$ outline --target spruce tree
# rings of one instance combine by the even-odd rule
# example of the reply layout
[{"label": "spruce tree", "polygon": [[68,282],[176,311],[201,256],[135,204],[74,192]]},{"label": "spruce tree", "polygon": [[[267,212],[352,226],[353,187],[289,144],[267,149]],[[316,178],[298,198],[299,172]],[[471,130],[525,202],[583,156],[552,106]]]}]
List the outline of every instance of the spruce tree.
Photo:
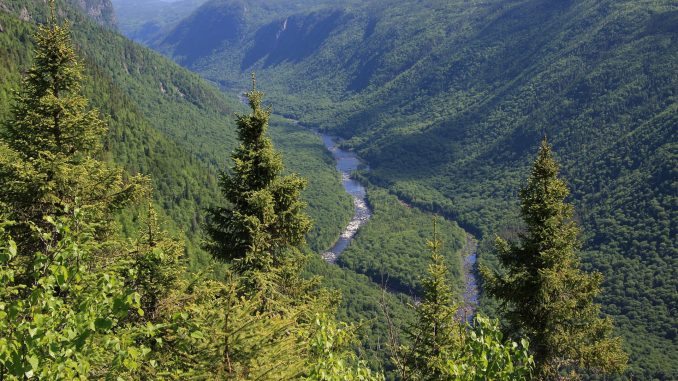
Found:
[{"label": "spruce tree", "polygon": [[0,343],[0,379],[91,379],[111,378],[134,369],[146,350],[122,330],[127,327],[129,311],[140,311],[140,295],[127,286],[131,273],[119,260],[124,254],[124,244],[115,238],[114,213],[142,193],[144,178],[126,179],[122,170],[97,159],[101,149],[100,139],[106,130],[96,110],[88,110],[86,99],[80,95],[81,70],[71,42],[69,25],[59,26],[55,16],[54,1],[50,1],[52,12],[48,26],[40,26],[36,35],[35,63],[23,80],[20,91],[16,92],[12,113],[0,141],[0,249]]},{"label": "spruce tree", "polygon": [[428,268],[428,275],[422,282],[423,292],[420,304],[415,307],[416,321],[406,332],[411,342],[411,347],[405,351],[404,361],[406,378],[421,381],[436,381],[449,379],[447,360],[460,350],[463,328],[456,315],[458,307],[454,299],[454,294],[448,279],[449,270],[441,253],[442,242],[438,239],[434,220],[434,228],[433,239],[427,243],[431,253],[431,262]]},{"label": "spruce tree", "polygon": [[147,216],[141,227],[139,234],[134,244],[134,248],[122,263],[124,270],[132,275],[129,280],[128,285],[140,295],[141,307],[143,311],[143,316],[138,316],[139,320],[156,322],[157,318],[157,313],[159,306],[167,297],[170,292],[176,288],[185,269],[182,262],[182,258],[184,251],[184,243],[171,237],[167,232],[161,229],[157,214],[150,202],[147,211]]},{"label": "spruce tree", "polygon": [[281,175],[284,169],[280,155],[275,150],[267,132],[271,109],[262,106],[263,93],[256,90],[256,81],[253,74],[253,89],[245,94],[252,110],[250,114],[238,115],[236,119],[240,145],[232,155],[234,164],[231,173],[223,173],[220,180],[222,192],[229,205],[210,209],[206,229],[209,239],[205,246],[217,259],[227,262],[237,274],[262,274],[282,267],[298,254],[297,248],[305,243],[305,236],[312,224],[303,211],[305,205],[300,199],[300,195],[305,186],[305,180],[296,175]]},{"label": "spruce tree", "polygon": [[580,231],[573,218],[573,206],[565,201],[569,191],[564,181],[558,177],[559,168],[552,155],[551,147],[544,137],[526,186],[520,190],[521,215],[525,223],[525,230],[517,244],[511,244],[500,238],[496,239],[496,249],[501,266],[502,273],[482,269],[488,293],[501,301],[502,308],[513,333],[520,333],[529,339],[534,356],[538,378],[545,379],[578,378],[578,374],[585,372],[605,373],[618,372],[624,369],[627,358],[621,347],[621,339],[611,336],[612,322],[609,317],[601,317],[600,306],[592,301],[599,295],[602,278],[600,273],[589,274],[582,271],[577,253],[580,248],[578,237]]},{"label": "spruce tree", "polygon": [[[47,26],[40,26],[35,37],[35,62],[22,81],[20,90],[16,92],[11,117],[7,122],[4,134],[0,138],[0,180],[5,186],[0,195],[0,205],[7,218],[17,222],[10,230],[21,252],[32,252],[43,249],[60,238],[52,225],[44,220],[45,215],[59,218],[73,213],[74,209],[81,209],[86,219],[81,224],[95,227],[94,233],[100,240],[111,233],[114,213],[143,192],[145,179],[138,177],[129,180],[122,170],[97,159],[102,149],[101,140],[107,129],[97,110],[89,108],[87,99],[81,95],[82,70],[70,39],[69,24],[59,25],[55,15],[54,2],[50,1],[52,12]],[[52,241],[34,240],[31,225],[53,233]]]}]

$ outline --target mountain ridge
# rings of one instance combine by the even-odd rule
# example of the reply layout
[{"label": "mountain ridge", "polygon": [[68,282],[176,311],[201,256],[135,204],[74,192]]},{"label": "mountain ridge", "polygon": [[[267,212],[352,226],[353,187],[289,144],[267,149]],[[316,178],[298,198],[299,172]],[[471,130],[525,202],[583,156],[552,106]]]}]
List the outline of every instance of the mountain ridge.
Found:
[{"label": "mountain ridge", "polygon": [[[358,3],[342,1],[305,10],[287,9],[245,22],[240,42],[219,45],[207,55],[173,57],[172,47],[161,42],[152,46],[230,91],[242,87],[239,76],[253,69],[284,114],[299,119],[301,123],[347,138],[345,146],[355,149],[371,165],[364,177],[413,205],[457,220],[464,228],[490,240],[495,232],[511,232],[521,229],[512,223],[517,214],[515,198],[538,141],[547,134],[573,192],[573,200],[585,232],[584,268],[602,271],[606,277],[603,309],[619,321],[633,359],[631,372],[635,377],[669,379],[677,376],[678,348],[674,327],[678,322],[670,313],[676,309],[676,225],[675,172],[678,89],[678,6],[670,1],[595,1],[495,0],[476,2],[427,0],[423,2],[393,1],[387,6],[377,1]],[[285,20],[323,19],[339,9],[345,16],[325,35],[302,28],[281,28]],[[270,41],[284,38],[289,31],[291,40],[313,42],[285,47]],[[480,260],[491,265],[494,260],[486,245]],[[264,7],[255,1],[250,12],[255,15]]]}]

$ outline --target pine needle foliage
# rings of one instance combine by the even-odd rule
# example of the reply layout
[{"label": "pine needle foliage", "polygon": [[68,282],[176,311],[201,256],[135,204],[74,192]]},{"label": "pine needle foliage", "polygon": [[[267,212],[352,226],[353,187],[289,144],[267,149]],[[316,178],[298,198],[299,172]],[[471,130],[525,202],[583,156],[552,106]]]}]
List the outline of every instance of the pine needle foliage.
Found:
[{"label": "pine needle foliage", "polygon": [[500,238],[496,239],[496,249],[503,273],[482,269],[488,293],[500,301],[511,331],[529,339],[535,362],[537,376],[541,379],[578,379],[582,372],[606,373],[621,372],[625,367],[627,357],[621,347],[621,339],[611,335],[613,327],[610,317],[601,317],[600,306],[593,301],[599,295],[602,276],[599,272],[589,274],[582,271],[577,253],[580,247],[578,236],[580,231],[573,218],[573,206],[565,201],[570,192],[564,181],[558,177],[558,165],[554,159],[548,141],[544,137],[526,186],[520,190],[521,212],[526,227],[518,243],[510,243]]},{"label": "pine needle foliage", "polygon": [[305,243],[305,234],[310,230],[311,221],[303,212],[305,205],[300,199],[300,195],[306,184],[305,180],[294,174],[282,175],[284,169],[280,155],[276,152],[267,133],[271,109],[262,105],[263,93],[256,90],[256,81],[253,74],[253,89],[245,94],[252,112],[246,115],[237,115],[236,119],[240,144],[232,156],[234,164],[231,172],[221,174],[221,188],[228,205],[210,210],[206,229],[209,239],[205,247],[218,259],[230,263],[234,271],[239,274],[254,272],[267,272],[275,268],[279,268],[298,252],[297,248]]},{"label": "pine needle foliage", "polygon": [[405,381],[472,381],[489,380],[522,381],[529,380],[532,373],[534,363],[528,351],[528,342],[523,339],[520,343],[504,340],[497,321],[478,315],[473,318],[472,322],[464,322],[460,320],[459,305],[455,301],[455,294],[449,284],[448,277],[448,268],[441,253],[442,242],[437,238],[436,223],[434,219],[434,228],[433,239],[427,243],[431,253],[431,262],[428,269],[428,276],[422,281],[424,290],[421,301],[414,308],[415,320],[405,331],[409,344],[396,348],[391,342],[394,364],[398,369],[400,378]]},{"label": "pine needle foliage", "polygon": [[430,381],[446,379],[448,358],[461,349],[463,327],[457,317],[458,306],[454,298],[454,293],[449,283],[449,270],[441,253],[442,243],[437,234],[437,223],[434,219],[434,227],[433,238],[427,244],[431,254],[431,262],[428,268],[427,277],[422,281],[423,293],[420,303],[415,308],[416,318],[414,324],[406,332],[411,342],[411,346],[404,351],[404,374],[409,374],[409,379],[425,381]]},{"label": "pine needle foliage", "polygon": [[[43,217],[48,215],[58,218],[79,209],[86,220],[81,222],[96,225],[95,235],[100,239],[109,235],[113,229],[112,221],[115,212],[146,193],[146,180],[140,176],[130,178],[120,169],[98,160],[102,149],[101,140],[107,129],[97,110],[89,109],[87,99],[81,95],[82,69],[70,39],[70,24],[59,25],[55,16],[54,3],[50,2],[53,11],[47,26],[40,26],[35,38],[35,63],[28,71],[16,93],[11,116],[0,139],[0,180],[5,186],[0,195],[0,208],[5,209],[6,217],[17,223],[10,230],[21,251],[32,252],[46,249],[41,243],[31,239],[33,235],[29,225],[34,224],[44,230],[54,229],[53,225],[45,222]],[[59,239],[58,234],[53,234],[54,241]]]}]

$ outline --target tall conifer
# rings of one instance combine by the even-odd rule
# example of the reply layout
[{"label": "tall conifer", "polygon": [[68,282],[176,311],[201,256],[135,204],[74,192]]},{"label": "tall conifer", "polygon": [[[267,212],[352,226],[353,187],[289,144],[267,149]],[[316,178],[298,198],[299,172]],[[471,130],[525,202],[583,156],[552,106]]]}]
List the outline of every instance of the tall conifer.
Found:
[{"label": "tall conifer", "polygon": [[310,230],[311,222],[303,211],[305,205],[300,199],[300,195],[305,186],[305,180],[296,175],[282,175],[283,165],[279,154],[274,150],[272,142],[267,133],[271,109],[262,106],[263,93],[256,90],[256,82],[253,74],[253,89],[245,94],[252,110],[250,114],[237,116],[238,137],[241,143],[232,156],[234,164],[231,172],[221,174],[221,187],[223,194],[228,202],[227,206],[211,209],[206,228],[209,238],[206,247],[215,258],[228,262],[237,273],[242,274],[254,272],[265,273],[272,269],[279,268],[288,261],[297,248],[305,242],[305,234]]},{"label": "tall conifer", "polygon": [[[97,111],[88,107],[87,99],[81,95],[82,70],[70,39],[70,28],[67,22],[62,26],[57,23],[54,1],[50,1],[51,15],[47,26],[40,26],[35,38],[35,63],[29,70],[15,96],[12,115],[0,140],[0,180],[5,186],[0,195],[0,208],[4,209],[7,218],[18,223],[11,230],[21,252],[32,252],[43,248],[51,242],[31,240],[31,224],[46,230],[53,230],[53,226],[44,220],[45,216],[61,217],[73,212],[77,208],[81,209],[86,220],[81,221],[81,226],[91,226],[99,239],[110,233],[113,213],[137,195],[143,182],[142,178],[126,179],[122,170],[96,159],[102,148],[100,141],[107,130]],[[53,234],[53,240],[59,239],[58,234]]]},{"label": "tall conifer", "polygon": [[12,115],[0,140],[0,254],[0,343],[0,379],[99,379],[127,372],[141,357],[142,351],[132,339],[120,331],[130,310],[140,310],[139,295],[125,284],[125,277],[130,275],[129,268],[119,269],[120,243],[114,239],[113,213],[135,197],[142,178],[132,181],[125,180],[122,170],[97,160],[105,127],[95,110],[88,110],[86,99],[80,95],[81,70],[71,43],[69,25],[59,26],[55,16],[54,1],[50,1],[52,12],[48,26],[40,26],[36,36],[35,64],[29,71],[15,97]]},{"label": "tall conifer", "polygon": [[407,331],[411,344],[411,349],[405,352],[405,363],[408,379],[424,381],[435,381],[449,379],[447,360],[461,349],[461,337],[463,328],[456,316],[457,308],[454,298],[454,294],[449,283],[449,271],[441,252],[442,243],[438,238],[434,222],[434,228],[433,239],[427,243],[431,254],[431,262],[428,268],[428,276],[422,281],[423,291],[421,302],[415,309],[416,321]]},{"label": "tall conifer", "polygon": [[601,317],[600,306],[592,301],[600,293],[601,273],[588,274],[580,270],[580,262],[577,253],[580,247],[578,236],[580,231],[573,219],[573,206],[565,201],[569,191],[564,181],[558,177],[558,166],[551,153],[551,147],[544,137],[526,186],[520,191],[521,213],[527,229],[520,237],[520,242],[513,244],[497,237],[496,248],[502,269],[502,273],[492,272],[483,268],[488,293],[501,301],[505,316],[511,325],[514,333],[520,333],[529,339],[534,355],[538,376],[542,379],[577,379],[580,372],[617,372],[624,369],[627,357],[621,348],[621,339],[611,336],[612,319]]}]

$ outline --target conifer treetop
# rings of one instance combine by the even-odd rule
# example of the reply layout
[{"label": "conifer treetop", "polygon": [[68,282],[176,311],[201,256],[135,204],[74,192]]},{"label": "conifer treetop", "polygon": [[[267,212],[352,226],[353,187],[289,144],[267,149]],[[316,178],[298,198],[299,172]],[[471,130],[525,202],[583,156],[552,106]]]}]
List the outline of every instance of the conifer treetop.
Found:
[{"label": "conifer treetop", "polygon": [[602,277],[600,273],[585,274],[579,267],[580,262],[577,252],[581,245],[578,236],[580,231],[573,218],[573,206],[565,201],[569,194],[568,187],[558,175],[558,165],[553,156],[550,144],[544,137],[526,184],[519,192],[521,211],[526,230],[520,236],[519,242],[510,243],[498,237],[496,241],[496,250],[503,272],[499,273],[481,267],[487,292],[499,300],[504,314],[515,334],[525,336],[529,339],[534,356],[537,374],[540,379],[555,379],[566,371],[569,379],[578,379],[580,372],[609,373],[618,372],[624,369],[627,357],[621,348],[621,339],[612,336],[612,320],[601,316],[600,305],[593,302],[600,292]]},{"label": "conifer treetop", "polygon": [[305,234],[310,230],[311,222],[304,212],[305,203],[300,200],[301,192],[305,187],[306,181],[295,174],[283,175],[283,162],[267,133],[271,108],[262,106],[263,93],[256,89],[256,77],[252,74],[252,89],[245,94],[251,109],[250,113],[236,115],[239,144],[231,156],[233,160],[233,167],[222,173],[220,180],[222,190],[228,205],[212,209],[206,226],[209,239],[205,246],[217,259],[232,263],[234,270],[240,274],[253,271],[266,273],[273,268],[280,267],[289,253],[296,250],[305,243]]}]

